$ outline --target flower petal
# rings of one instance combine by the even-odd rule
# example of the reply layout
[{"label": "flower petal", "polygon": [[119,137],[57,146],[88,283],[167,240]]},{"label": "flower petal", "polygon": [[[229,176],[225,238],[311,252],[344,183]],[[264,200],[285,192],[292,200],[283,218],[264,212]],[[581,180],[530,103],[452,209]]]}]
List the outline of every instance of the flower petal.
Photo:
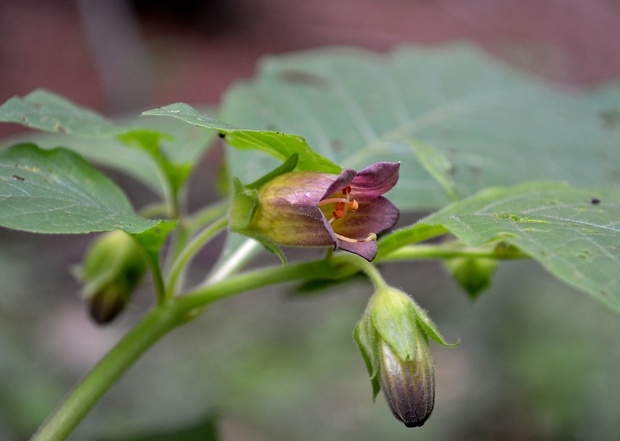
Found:
[{"label": "flower petal", "polygon": [[399,211],[397,207],[384,197],[380,197],[369,201],[361,201],[358,210],[354,211],[348,211],[344,220],[337,220],[332,224],[333,228],[337,233],[350,238],[357,239],[365,239],[370,233],[374,233],[378,234],[394,226],[398,220],[399,216]]},{"label": "flower petal", "polygon": [[351,169],[344,169],[340,174],[334,181],[327,189],[324,194],[321,200],[327,198],[333,194],[340,191],[350,185],[354,180],[356,176],[356,172]]},{"label": "flower petal", "polygon": [[339,247],[344,250],[358,255],[364,258],[370,262],[374,259],[377,253],[378,249],[377,243],[375,241],[365,242],[351,243],[340,240]]},{"label": "flower petal", "polygon": [[385,193],[394,187],[398,181],[400,164],[399,162],[378,162],[358,172],[351,184],[353,197],[357,199],[370,199],[378,197]]}]

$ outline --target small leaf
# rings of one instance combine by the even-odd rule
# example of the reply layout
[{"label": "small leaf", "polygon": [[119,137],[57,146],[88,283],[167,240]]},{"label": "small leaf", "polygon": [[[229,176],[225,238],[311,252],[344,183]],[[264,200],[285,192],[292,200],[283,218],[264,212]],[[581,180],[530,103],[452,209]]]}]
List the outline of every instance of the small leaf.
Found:
[{"label": "small leaf", "polygon": [[0,151],[0,226],[25,231],[40,233],[83,233],[121,229],[129,233],[140,233],[161,223],[160,221],[145,219],[135,214],[130,204],[119,187],[89,164],[77,154],[65,149],[42,150],[31,144],[21,144]]},{"label": "small leaf", "polygon": [[167,116],[179,119],[189,124],[214,130],[224,135],[227,143],[239,149],[253,149],[262,151],[271,155],[281,161],[285,161],[294,154],[299,154],[298,169],[327,172],[336,174],[340,172],[341,168],[332,162],[313,151],[302,137],[268,130],[259,130],[237,127],[221,122],[202,114],[192,107],[184,103],[177,103],[157,109],[146,111],[141,115],[146,116]]},{"label": "small leaf", "polygon": [[469,245],[479,245],[497,240],[501,240],[522,250],[561,280],[582,290],[613,309],[620,311],[620,279],[617,272],[620,267],[620,190],[603,188],[591,189],[577,189],[563,183],[543,182],[534,182],[506,188],[491,188],[461,202],[455,203],[424,219],[409,230],[427,229],[431,226],[441,226]]},{"label": "small leaf", "polygon": [[160,132],[142,129],[143,130],[133,130],[123,134],[118,137],[122,142],[128,145],[135,145],[147,152],[159,167],[168,182],[170,190],[176,195],[188,177],[192,169],[192,164],[188,163],[174,163],[166,156],[161,147],[162,141],[171,139],[171,137]]}]

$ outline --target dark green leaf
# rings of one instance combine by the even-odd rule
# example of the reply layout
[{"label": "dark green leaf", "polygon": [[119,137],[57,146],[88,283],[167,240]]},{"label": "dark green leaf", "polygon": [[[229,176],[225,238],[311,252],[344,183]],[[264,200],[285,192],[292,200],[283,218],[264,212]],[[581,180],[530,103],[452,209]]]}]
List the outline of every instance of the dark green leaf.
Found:
[{"label": "dark green leaf", "polygon": [[0,151],[0,225],[8,228],[39,233],[83,233],[121,229],[129,233],[140,233],[159,224],[159,221],[145,219],[135,214],[130,204],[121,190],[110,180],[95,169],[77,154],[65,149],[42,150],[31,144],[22,144]]},{"label": "dark green leaf", "polygon": [[408,230],[427,229],[431,226],[441,226],[469,245],[478,245],[497,240],[501,240],[517,247],[536,260],[559,279],[584,291],[605,304],[620,311],[620,190],[610,189],[577,189],[562,183],[529,183],[507,188],[490,188],[462,202],[453,204],[423,220]]}]

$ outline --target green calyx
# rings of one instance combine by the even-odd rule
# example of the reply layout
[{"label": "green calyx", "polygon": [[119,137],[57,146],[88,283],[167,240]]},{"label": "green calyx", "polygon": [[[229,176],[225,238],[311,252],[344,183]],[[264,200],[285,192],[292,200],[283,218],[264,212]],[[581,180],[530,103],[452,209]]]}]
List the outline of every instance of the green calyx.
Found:
[{"label": "green calyx", "polygon": [[251,184],[244,185],[238,178],[233,178],[233,193],[230,208],[228,214],[230,231],[247,236],[260,242],[268,251],[277,255],[281,260],[284,265],[287,260],[277,244],[253,227],[252,222],[260,203],[260,195],[258,189],[266,183],[276,177],[294,170],[298,161],[298,155],[294,154],[280,166]]}]

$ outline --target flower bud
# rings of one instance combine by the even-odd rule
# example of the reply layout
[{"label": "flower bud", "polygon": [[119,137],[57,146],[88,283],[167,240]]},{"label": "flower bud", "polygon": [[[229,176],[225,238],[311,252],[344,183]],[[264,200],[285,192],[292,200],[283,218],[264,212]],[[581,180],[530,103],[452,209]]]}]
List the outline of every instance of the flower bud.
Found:
[{"label": "flower bud", "polygon": [[104,324],[113,320],[125,307],[145,274],[147,263],[137,243],[125,232],[119,230],[103,234],[94,241],[87,252],[78,277],[86,283],[83,289],[84,296],[87,300],[89,313],[92,319],[99,324]]},{"label": "flower bud", "polygon": [[418,333],[416,339],[416,355],[412,361],[403,361],[384,340],[380,341],[379,383],[388,404],[394,416],[404,423],[406,427],[417,427],[422,426],[432,413],[434,406],[435,391],[434,366],[426,336]]},{"label": "flower bud", "polygon": [[462,257],[445,260],[444,264],[453,277],[466,292],[473,301],[485,290],[489,288],[493,276],[498,266],[496,259],[479,257],[478,258]]},{"label": "flower bud", "polygon": [[375,397],[381,388],[393,415],[408,427],[422,426],[433,411],[435,393],[434,366],[428,343],[429,337],[444,346],[453,347],[443,339],[426,313],[406,293],[391,287],[383,287],[373,295],[363,316],[356,326],[354,336],[367,366]]}]

